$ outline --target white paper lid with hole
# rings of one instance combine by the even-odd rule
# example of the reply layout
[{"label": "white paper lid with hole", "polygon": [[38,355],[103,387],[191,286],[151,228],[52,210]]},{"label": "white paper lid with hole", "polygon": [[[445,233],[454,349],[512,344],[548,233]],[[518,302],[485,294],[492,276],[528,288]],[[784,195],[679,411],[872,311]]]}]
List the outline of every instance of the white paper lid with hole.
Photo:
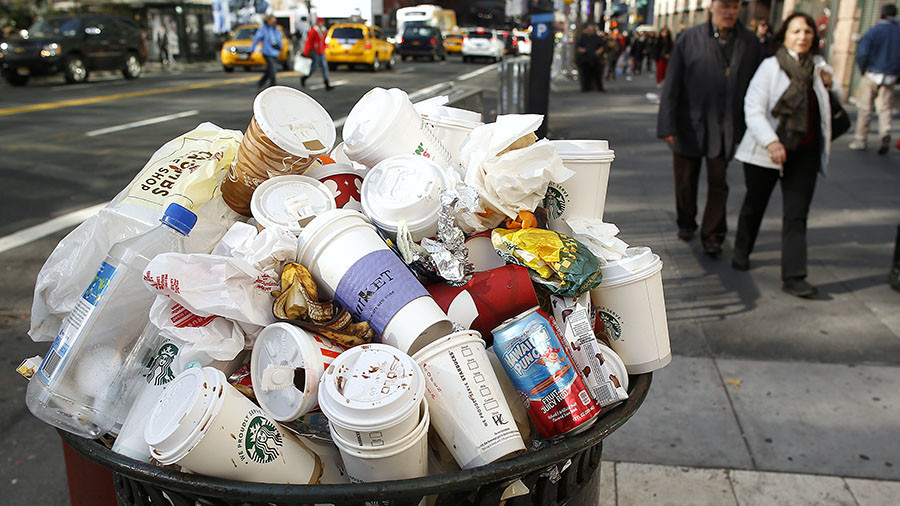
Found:
[{"label": "white paper lid with hole", "polygon": [[319,387],[319,405],[326,417],[340,425],[359,429],[389,427],[408,415],[410,409],[417,409],[424,396],[425,384],[421,369],[415,361],[399,349],[383,344],[368,344],[351,348],[340,355],[326,370]]},{"label": "white paper lid with hole", "polygon": [[327,112],[316,100],[293,88],[282,86],[274,86],[268,88],[256,96],[253,107],[254,117],[264,134],[283,150],[298,156],[304,157],[326,153],[332,149],[336,139],[336,130],[333,120]]},{"label": "white paper lid with hole", "polygon": [[[286,323],[276,323],[266,327],[258,336],[253,349],[250,362],[252,383],[256,397],[261,407],[277,421],[293,421],[314,408],[317,402],[319,375],[315,367],[310,367],[316,358],[317,351],[313,343],[313,338],[302,329]],[[297,388],[296,383],[304,385],[303,390]],[[303,378],[296,377],[299,373]]]},{"label": "white paper lid with hole", "polygon": [[336,208],[335,199],[328,187],[316,179],[302,175],[285,175],[271,178],[265,181],[254,190],[251,200],[251,212],[260,225],[266,228],[280,227],[299,235],[303,227],[317,215]]},{"label": "white paper lid with hole", "polygon": [[365,94],[352,108],[343,126],[342,135],[346,154],[350,155],[359,154],[368,144],[377,140],[396,120],[403,109],[404,101],[408,103],[408,107],[413,108],[406,93],[396,88],[386,90],[377,86]]},{"label": "white paper lid with hole", "polygon": [[614,151],[609,148],[609,144],[607,140],[553,140],[551,142],[557,152],[563,160],[574,159],[605,161],[613,162],[614,158]]},{"label": "white paper lid with hole", "polygon": [[418,229],[421,225],[435,220],[440,209],[440,192],[451,185],[447,175],[436,163],[417,155],[399,155],[385,159],[370,170],[365,179],[361,191],[362,206],[365,214],[380,227],[395,232],[400,222],[405,220],[412,231]]},{"label": "white paper lid with hole", "polygon": [[661,269],[662,263],[658,255],[653,254],[649,247],[628,247],[624,257],[601,266],[602,281],[597,288],[605,288],[610,286],[617,285],[640,279]]}]

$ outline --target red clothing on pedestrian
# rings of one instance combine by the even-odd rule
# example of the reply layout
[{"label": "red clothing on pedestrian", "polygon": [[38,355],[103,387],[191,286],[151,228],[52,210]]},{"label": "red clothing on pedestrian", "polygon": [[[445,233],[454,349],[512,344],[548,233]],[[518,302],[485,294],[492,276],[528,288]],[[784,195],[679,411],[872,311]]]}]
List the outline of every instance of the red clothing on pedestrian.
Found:
[{"label": "red clothing on pedestrian", "polygon": [[325,54],[325,38],[316,27],[312,27],[308,33],[303,52],[304,55],[309,55],[312,51],[316,54]]},{"label": "red clothing on pedestrian", "polygon": [[656,61],[657,67],[657,83],[660,84],[664,81],[667,70],[668,64],[668,60],[661,58]]}]

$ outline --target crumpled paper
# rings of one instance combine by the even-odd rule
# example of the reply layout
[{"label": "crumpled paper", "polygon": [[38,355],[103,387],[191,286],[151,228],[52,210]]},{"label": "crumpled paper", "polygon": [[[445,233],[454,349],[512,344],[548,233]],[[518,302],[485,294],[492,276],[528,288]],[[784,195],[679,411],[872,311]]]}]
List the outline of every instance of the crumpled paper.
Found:
[{"label": "crumpled paper", "polygon": [[625,256],[628,244],[615,236],[620,232],[616,225],[597,219],[573,218],[564,220],[572,230],[572,237],[584,244],[599,260],[603,264],[621,259]]},{"label": "crumpled paper", "polygon": [[238,222],[233,224],[213,250],[211,254],[226,257],[240,258],[273,280],[278,281],[285,263],[293,261],[296,257],[298,243],[296,237],[289,230],[278,228],[266,228],[260,232],[253,226],[242,222]]},{"label": "crumpled paper", "polygon": [[424,238],[416,245],[405,221],[400,224],[397,235],[397,245],[403,259],[407,264],[418,263],[430,272],[434,272],[452,286],[458,286],[467,283],[475,269],[467,260],[468,250],[465,244],[465,235],[456,222],[455,216],[460,213],[470,211],[476,204],[477,195],[465,190],[461,193],[451,189],[441,191],[436,239]]},{"label": "crumpled paper", "polygon": [[550,181],[563,182],[575,173],[566,168],[552,144],[546,138],[526,147],[503,152],[519,139],[537,129],[544,118],[540,115],[500,115],[495,123],[483,125],[472,130],[461,147],[461,157],[466,170],[465,183],[476,188],[484,201],[483,205],[513,219],[517,216],[519,211],[533,211],[541,204]]}]

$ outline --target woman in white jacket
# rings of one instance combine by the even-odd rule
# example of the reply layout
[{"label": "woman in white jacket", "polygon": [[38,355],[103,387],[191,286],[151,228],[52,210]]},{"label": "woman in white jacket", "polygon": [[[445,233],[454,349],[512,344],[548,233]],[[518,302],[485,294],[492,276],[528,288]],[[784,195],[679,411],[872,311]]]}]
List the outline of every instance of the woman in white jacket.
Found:
[{"label": "woman in white jacket", "polygon": [[819,41],[814,20],[806,14],[794,13],[786,19],[774,39],[776,54],[761,63],[749,85],[744,106],[747,129],[734,157],[744,163],[746,194],[739,216],[732,263],[735,269],[745,271],[749,269],[749,260],[767,204],[776,183],[780,182],[783,196],[782,251],[781,270],[784,292],[800,297],[812,297],[818,290],[807,282],[807,218],[818,172],[825,174],[831,144],[831,114],[829,96],[831,77],[824,60],[818,55]]}]

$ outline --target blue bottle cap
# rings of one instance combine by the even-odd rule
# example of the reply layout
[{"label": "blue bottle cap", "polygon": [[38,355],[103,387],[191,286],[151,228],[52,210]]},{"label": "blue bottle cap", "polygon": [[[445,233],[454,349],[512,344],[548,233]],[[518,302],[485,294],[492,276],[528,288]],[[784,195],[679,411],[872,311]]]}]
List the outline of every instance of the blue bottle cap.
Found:
[{"label": "blue bottle cap", "polygon": [[187,236],[197,222],[197,216],[190,210],[176,203],[170,203],[160,221]]}]

